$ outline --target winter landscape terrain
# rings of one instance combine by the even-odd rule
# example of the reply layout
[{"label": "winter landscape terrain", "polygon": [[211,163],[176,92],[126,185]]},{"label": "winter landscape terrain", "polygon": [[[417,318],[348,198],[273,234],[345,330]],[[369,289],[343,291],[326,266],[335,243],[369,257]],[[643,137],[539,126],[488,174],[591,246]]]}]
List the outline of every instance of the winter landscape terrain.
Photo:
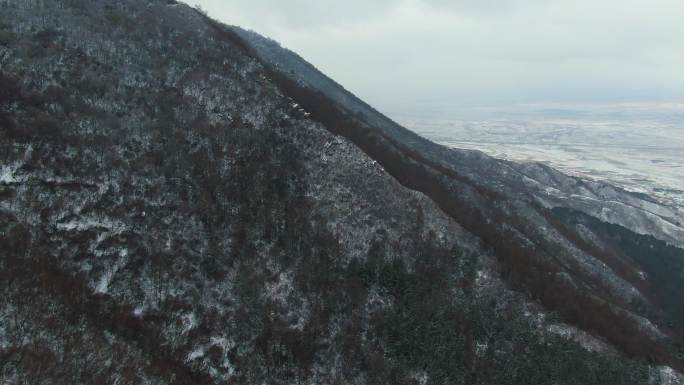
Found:
[{"label": "winter landscape terrain", "polygon": [[678,102],[645,103],[583,104],[532,104],[507,107],[471,107],[451,108],[442,106],[397,108],[388,113],[401,123],[424,137],[450,147],[479,150],[497,158],[523,162],[542,162],[571,175],[610,182],[631,191],[649,194],[663,201],[680,207],[684,207],[684,103]]},{"label": "winter landscape terrain", "polygon": [[681,210],[648,194],[631,192],[606,182],[573,177],[546,165],[497,159],[478,151],[450,148],[425,139],[384,116],[291,51],[262,35],[215,21],[201,11],[174,0],[0,0],[0,384],[267,384],[538,385],[633,384],[681,385],[684,366],[684,229]]}]

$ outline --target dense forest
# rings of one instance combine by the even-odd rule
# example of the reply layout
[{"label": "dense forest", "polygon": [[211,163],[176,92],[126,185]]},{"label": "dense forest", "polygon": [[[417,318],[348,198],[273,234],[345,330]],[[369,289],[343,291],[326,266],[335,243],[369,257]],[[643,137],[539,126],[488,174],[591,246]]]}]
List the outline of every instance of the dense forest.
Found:
[{"label": "dense forest", "polygon": [[[176,1],[9,0],[0,7],[0,383],[57,384],[547,384],[672,384],[682,366],[681,332],[682,310],[675,293],[681,288],[682,250],[650,236],[642,236],[588,215],[544,207],[528,198],[514,199],[507,180],[479,184],[468,170],[493,160],[469,160],[391,125],[364,104],[352,111],[330,95],[338,86],[315,89],[265,60],[248,38]],[[585,254],[611,268],[602,276],[581,262]],[[611,247],[602,248],[580,230],[585,227]]]}]

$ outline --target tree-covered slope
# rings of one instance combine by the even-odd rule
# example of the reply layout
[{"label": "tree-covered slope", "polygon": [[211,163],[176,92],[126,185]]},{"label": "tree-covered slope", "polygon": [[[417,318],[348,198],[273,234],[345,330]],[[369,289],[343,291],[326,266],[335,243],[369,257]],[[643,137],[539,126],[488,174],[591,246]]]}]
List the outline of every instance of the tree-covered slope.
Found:
[{"label": "tree-covered slope", "polygon": [[[314,108],[307,110],[295,98],[300,94],[225,28],[185,5],[170,1],[11,0],[0,3],[0,383],[55,384],[259,384],[600,384],[662,383],[674,379],[658,365],[677,363],[660,354],[658,339],[637,339],[652,358],[626,350],[595,330],[587,332],[572,326],[562,308],[549,308],[525,282],[563,282],[588,288],[590,283],[566,278],[562,270],[526,277],[518,264],[500,253],[510,244],[512,257],[526,258],[524,251],[564,244],[552,236],[520,248],[532,233],[483,231],[499,225],[480,221],[482,212],[515,216],[515,205],[491,204],[503,198],[425,160],[430,157],[397,146],[396,137],[367,142],[344,132],[348,119],[334,125]],[[406,178],[386,164],[392,158],[414,166],[411,176]]]}]

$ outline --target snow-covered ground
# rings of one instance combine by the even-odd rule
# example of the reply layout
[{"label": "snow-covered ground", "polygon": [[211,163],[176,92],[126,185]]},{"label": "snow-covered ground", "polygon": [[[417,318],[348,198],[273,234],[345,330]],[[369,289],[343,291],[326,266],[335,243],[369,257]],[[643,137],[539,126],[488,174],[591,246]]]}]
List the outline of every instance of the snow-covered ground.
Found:
[{"label": "snow-covered ground", "polygon": [[684,103],[634,103],[567,105],[522,105],[505,108],[475,108],[469,109],[427,108],[404,109],[390,115],[402,125],[433,141],[454,147],[480,150],[495,157],[519,161],[530,161],[546,163],[569,174],[606,181],[633,191],[648,193],[676,206],[684,207]]}]

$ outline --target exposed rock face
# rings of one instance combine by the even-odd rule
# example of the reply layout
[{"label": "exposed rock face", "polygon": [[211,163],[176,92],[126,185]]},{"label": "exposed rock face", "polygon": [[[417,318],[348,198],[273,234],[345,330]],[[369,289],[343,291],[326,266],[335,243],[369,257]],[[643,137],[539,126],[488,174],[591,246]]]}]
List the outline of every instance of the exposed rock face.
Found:
[{"label": "exposed rock face", "polygon": [[[452,151],[421,139],[377,113],[300,59],[257,35],[215,23],[189,7],[172,1],[0,1],[0,298],[0,383],[143,383],[148,384],[259,383],[535,383],[645,383],[677,378],[673,371],[648,366],[649,362],[681,369],[677,342],[682,330],[677,303],[658,297],[679,287],[675,275],[662,290],[645,275],[659,271],[617,241],[645,235],[662,256],[680,257],[681,231],[676,211],[606,186],[582,186],[582,182],[550,170],[497,161],[479,153]],[[625,208],[621,215],[600,215],[596,210],[609,203]]]}]

